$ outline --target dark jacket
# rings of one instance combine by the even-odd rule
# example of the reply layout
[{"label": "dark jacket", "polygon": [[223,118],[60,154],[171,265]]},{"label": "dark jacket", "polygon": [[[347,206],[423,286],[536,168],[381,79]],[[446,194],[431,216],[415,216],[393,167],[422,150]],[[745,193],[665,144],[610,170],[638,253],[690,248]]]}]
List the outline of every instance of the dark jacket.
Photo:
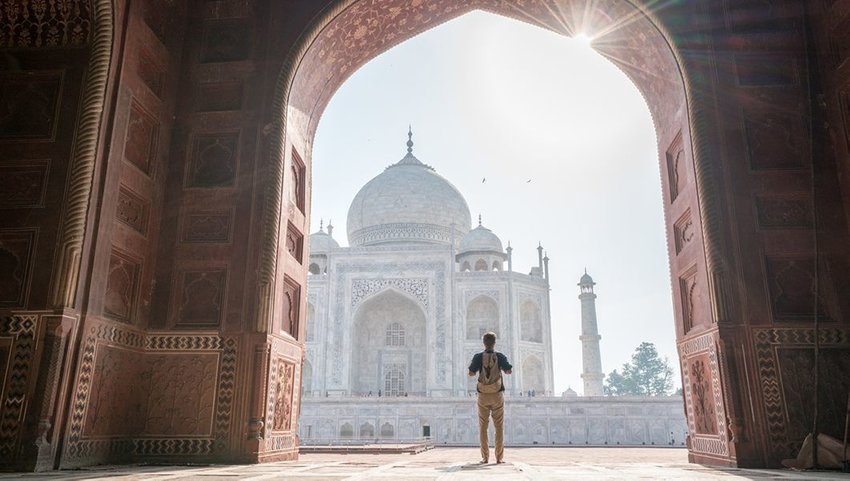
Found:
[{"label": "dark jacket", "polygon": [[[489,350],[485,350],[474,355],[468,369],[471,372],[476,374],[481,370],[483,355],[484,352],[496,352],[498,364],[501,371],[511,370],[512,366],[505,355],[497,351]],[[504,381],[500,391],[505,391]]]}]

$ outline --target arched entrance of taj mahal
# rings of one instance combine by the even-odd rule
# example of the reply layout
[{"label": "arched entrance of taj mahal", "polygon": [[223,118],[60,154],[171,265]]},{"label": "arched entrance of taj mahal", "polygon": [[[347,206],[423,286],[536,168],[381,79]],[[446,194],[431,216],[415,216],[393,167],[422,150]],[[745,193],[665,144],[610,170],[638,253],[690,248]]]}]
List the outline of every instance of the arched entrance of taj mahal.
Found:
[{"label": "arched entrance of taj mahal", "polygon": [[[835,435],[849,386],[850,352],[847,209],[850,205],[850,186],[842,175],[850,166],[847,52],[836,25],[850,16],[837,2],[694,1],[665,4],[640,0],[556,1],[344,0],[296,4],[268,0],[195,2],[78,0],[71,9],[51,11],[49,21],[27,4],[2,19],[15,28],[0,38],[7,64],[0,75],[0,97],[13,122],[0,121],[0,168],[5,169],[0,226],[0,313],[0,466],[42,470],[135,460],[255,462],[296,458],[305,329],[310,200],[312,142],[321,114],[336,89],[358,68],[388,48],[445,21],[479,8],[571,36],[583,33],[594,38],[594,47],[630,77],[647,101],[656,127],[691,460],[716,465],[772,466],[795,453],[817,416],[819,430]],[[7,92],[31,91],[26,105]],[[366,306],[361,323],[381,313]]]}]

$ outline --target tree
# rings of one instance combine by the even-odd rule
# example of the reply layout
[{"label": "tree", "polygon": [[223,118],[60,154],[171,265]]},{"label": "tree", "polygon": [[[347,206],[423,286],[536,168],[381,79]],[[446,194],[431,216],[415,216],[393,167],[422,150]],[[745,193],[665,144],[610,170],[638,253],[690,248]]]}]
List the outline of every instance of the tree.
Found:
[{"label": "tree", "polygon": [[657,350],[653,343],[643,342],[636,349],[632,356],[631,361],[622,365],[622,374],[615,369],[608,375],[604,391],[609,395],[630,395],[653,396],[668,395],[672,390],[672,381],[673,371],[669,364],[668,359],[659,357]]}]

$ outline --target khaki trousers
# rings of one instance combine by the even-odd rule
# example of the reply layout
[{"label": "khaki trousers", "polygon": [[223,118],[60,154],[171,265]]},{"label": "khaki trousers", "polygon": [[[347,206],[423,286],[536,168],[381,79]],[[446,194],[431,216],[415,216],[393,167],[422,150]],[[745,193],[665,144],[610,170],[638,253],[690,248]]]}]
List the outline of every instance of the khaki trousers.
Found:
[{"label": "khaki trousers", "polygon": [[504,458],[504,438],[503,434],[504,414],[504,392],[496,393],[478,393],[478,399],[479,435],[481,454],[482,460],[489,460],[488,432],[489,419],[492,413],[493,422],[495,429],[495,451],[497,463]]}]

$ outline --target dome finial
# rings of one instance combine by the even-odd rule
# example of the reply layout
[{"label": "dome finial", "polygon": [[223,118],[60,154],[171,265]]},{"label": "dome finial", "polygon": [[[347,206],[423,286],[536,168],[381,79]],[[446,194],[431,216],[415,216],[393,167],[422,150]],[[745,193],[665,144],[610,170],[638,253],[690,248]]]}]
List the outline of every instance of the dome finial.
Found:
[{"label": "dome finial", "polygon": [[479,226],[482,226],[482,216],[479,212],[478,218]]},{"label": "dome finial", "polygon": [[320,218],[320,226],[319,231],[322,232],[323,232],[323,219]]},{"label": "dome finial", "polygon": [[408,140],[406,144],[407,146],[407,152],[412,155],[412,149],[414,144],[412,140],[412,126],[409,124]]}]

